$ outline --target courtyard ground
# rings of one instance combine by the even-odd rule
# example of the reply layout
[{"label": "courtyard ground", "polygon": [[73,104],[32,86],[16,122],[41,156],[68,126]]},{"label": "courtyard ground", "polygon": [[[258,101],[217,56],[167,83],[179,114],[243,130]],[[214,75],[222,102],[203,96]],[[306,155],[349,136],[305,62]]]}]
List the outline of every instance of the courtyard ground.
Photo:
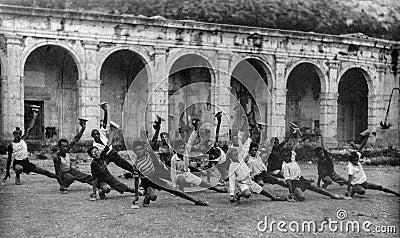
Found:
[{"label": "courtyard ground", "polygon": [[[259,195],[254,195],[249,199],[242,199],[241,204],[229,204],[229,194],[219,194],[209,191],[190,192],[191,195],[207,201],[211,206],[205,207],[198,207],[187,201],[173,196],[165,192],[158,192],[158,199],[149,207],[131,208],[132,194],[119,195],[115,190],[108,194],[107,200],[89,201],[91,186],[77,182],[71,186],[68,194],[60,194],[58,183],[54,180],[37,174],[21,175],[22,185],[14,185],[14,173],[6,184],[0,187],[0,237],[264,237],[268,236],[275,237],[311,237],[315,236],[328,237],[373,237],[379,235],[383,237],[400,237],[399,198],[393,195],[370,190],[362,197],[358,197],[352,200],[333,200],[309,191],[306,192],[307,200],[303,202],[290,203],[286,202],[272,202]],[[400,179],[400,167],[364,166],[369,180],[399,191]],[[300,164],[305,177],[316,177],[316,164]],[[55,171],[50,160],[36,160],[32,162],[49,170]],[[314,222],[319,230],[323,221],[331,223],[331,229],[325,224],[323,232],[312,232],[307,229]],[[276,194],[287,195],[287,190],[278,186],[266,185]],[[328,189],[336,193],[344,194],[345,188],[338,185],[332,185]],[[335,165],[336,171],[342,175],[346,174],[344,162]],[[122,175],[123,171],[111,164],[110,171],[117,175]],[[82,171],[90,172],[88,163],[78,165]],[[120,178],[125,183],[133,185],[133,179]],[[360,224],[360,232],[353,228],[353,224]],[[378,229],[392,233],[377,234]],[[363,230],[363,224],[369,228],[371,232]],[[290,231],[289,227],[298,231]],[[348,224],[349,231],[345,232]]]}]

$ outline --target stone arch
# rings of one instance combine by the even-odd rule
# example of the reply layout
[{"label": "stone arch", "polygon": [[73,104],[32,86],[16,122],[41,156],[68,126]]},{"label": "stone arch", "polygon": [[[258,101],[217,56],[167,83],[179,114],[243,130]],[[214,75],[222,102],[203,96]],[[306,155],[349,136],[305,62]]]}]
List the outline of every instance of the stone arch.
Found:
[{"label": "stone arch", "polygon": [[267,77],[268,81],[267,84],[270,91],[274,88],[275,82],[275,75],[271,72],[275,72],[274,71],[272,68],[264,58],[258,55],[246,55],[246,56],[239,58],[240,59],[235,58],[231,65],[229,75],[232,75],[233,71],[241,61],[248,59],[253,59],[257,60],[262,64],[262,68],[264,69],[267,74],[268,78]]},{"label": "stone arch", "polygon": [[68,52],[75,62],[75,64],[78,70],[78,74],[81,78],[83,75],[82,71],[83,72],[84,72],[83,68],[84,66],[83,61],[76,52],[75,50],[66,44],[56,41],[44,40],[40,40],[42,41],[37,41],[36,43],[31,45],[24,50],[21,55],[20,67],[21,77],[24,77],[24,69],[25,63],[27,59],[33,51],[34,51],[40,47],[49,45],[52,46],[57,46],[62,48]]},{"label": "stone arch", "polygon": [[78,99],[79,95],[79,80],[81,77],[80,64],[77,56],[72,49],[62,43],[47,41],[43,41],[33,45],[22,54],[21,65],[21,74],[24,80],[22,83],[23,87],[24,111],[24,123],[26,127],[29,123],[32,116],[32,112],[30,105],[40,106],[39,116],[36,125],[32,131],[31,139],[43,139],[44,135],[47,139],[64,137],[65,138],[72,138],[76,133],[78,121],[79,105]]},{"label": "stone arch", "polygon": [[[375,91],[376,86],[371,75],[372,75],[372,73],[369,69],[364,66],[360,65],[351,65],[341,69],[338,75],[339,83],[340,81],[340,80],[347,71],[351,69],[360,69],[361,71],[361,72],[365,78],[366,82],[367,82],[369,95],[375,95],[376,92]],[[335,91],[338,92],[338,88],[339,84],[337,84],[337,87]]]},{"label": "stone arch", "polygon": [[148,98],[148,92],[149,78],[152,72],[149,67],[149,61],[142,53],[135,50],[130,47],[116,47],[104,54],[102,58],[101,67],[99,67],[100,89],[100,101],[104,101],[108,103],[109,108],[109,119],[121,125],[124,129],[124,138],[121,135],[116,138],[117,144],[121,146],[121,149],[125,149],[124,139],[128,146],[135,140],[139,138],[145,138],[145,126],[143,113],[145,110]]},{"label": "stone arch", "polygon": [[315,135],[315,131],[320,129],[320,123],[323,119],[320,109],[321,101],[321,93],[327,92],[327,79],[324,74],[319,65],[312,61],[304,60],[299,60],[299,61],[287,68],[287,73],[285,79],[285,83],[287,91],[286,96],[286,123],[285,128],[289,131],[291,121],[292,122],[296,123],[305,133],[310,135],[310,139],[313,139],[312,135]]},{"label": "stone arch", "polygon": [[205,126],[200,130],[202,137],[206,138],[210,137],[214,130],[210,126],[214,121],[215,108],[213,104],[214,100],[214,96],[212,90],[215,86],[216,74],[215,69],[211,63],[205,55],[197,51],[178,51],[169,61],[166,68],[168,76],[168,110],[169,114],[168,123],[168,130],[172,138],[178,138],[183,136],[176,133],[180,127],[184,137],[189,136],[191,121],[194,117],[201,120]]},{"label": "stone arch", "polygon": [[337,86],[338,88],[338,97],[337,101],[338,105],[337,118],[337,133],[339,145],[352,141],[359,144],[363,138],[360,134],[363,131],[368,128],[369,120],[372,113],[370,106],[371,95],[373,95],[374,86],[369,73],[361,67],[348,67],[340,73],[339,82]]},{"label": "stone arch", "polygon": [[215,66],[213,65],[212,61],[210,61],[208,56],[200,51],[196,50],[184,49],[185,50],[181,50],[170,52],[169,53],[170,57],[169,55],[165,68],[165,73],[166,71],[169,75],[170,74],[174,64],[180,59],[185,56],[192,55],[198,56],[199,57],[207,64],[206,66],[210,69],[211,79],[211,83],[215,84],[217,70]]},{"label": "stone arch", "polygon": [[286,70],[285,80],[284,84],[287,85],[287,82],[290,74],[293,70],[295,68],[299,65],[305,63],[313,65],[315,70],[319,77],[321,85],[321,93],[325,93],[329,91],[328,85],[329,86],[328,80],[329,80],[327,76],[326,77],[326,72],[324,71],[322,66],[314,61],[302,59],[295,62],[295,63],[287,67]]},{"label": "stone arch", "polygon": [[[262,131],[257,140],[262,141],[267,138],[268,131],[271,125],[272,102],[271,91],[273,87],[273,75],[270,68],[262,58],[258,56],[253,56],[251,55],[243,57],[240,61],[236,61],[232,68],[230,81],[231,89],[231,96],[230,100],[231,108],[230,114],[231,118],[231,127],[235,130],[248,121],[250,122],[250,128],[254,129],[258,122],[264,123],[267,125],[262,127]],[[243,116],[247,114],[247,119]],[[235,135],[236,131],[233,132]]]},{"label": "stone arch", "polygon": [[[142,48],[127,46],[121,45],[123,46],[117,46],[109,49],[98,56],[100,64],[100,66],[103,65],[104,62],[109,56],[118,51],[125,50],[131,51],[139,56],[142,60],[147,68],[149,81],[152,81],[154,72],[154,68],[151,64],[152,60],[150,58]],[[100,75],[101,68],[102,67],[98,67],[97,75]]]}]

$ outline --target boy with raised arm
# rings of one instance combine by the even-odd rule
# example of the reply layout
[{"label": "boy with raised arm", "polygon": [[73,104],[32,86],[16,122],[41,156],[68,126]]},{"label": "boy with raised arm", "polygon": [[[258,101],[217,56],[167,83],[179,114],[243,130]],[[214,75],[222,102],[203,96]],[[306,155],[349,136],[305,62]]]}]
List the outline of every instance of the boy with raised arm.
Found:
[{"label": "boy with raised arm", "polygon": [[107,167],[108,156],[108,152],[112,143],[114,137],[115,127],[111,126],[108,141],[103,151],[101,153],[98,148],[93,146],[94,147],[89,148],[87,152],[92,159],[91,166],[91,172],[93,180],[93,184],[92,185],[93,189],[93,193],[91,195],[92,200],[97,200],[97,188],[99,188],[99,195],[100,199],[105,199],[105,194],[110,192],[112,188],[121,194],[125,192],[136,193],[135,201],[137,198],[137,193],[135,189],[131,188],[117,180],[109,171]]},{"label": "boy with raised arm", "polygon": [[172,156],[171,163],[171,173],[170,177],[174,188],[177,188],[177,184],[192,184],[201,187],[218,192],[225,193],[228,191],[225,189],[219,189],[204,181],[199,177],[191,173],[189,169],[189,154],[192,148],[194,142],[197,136],[198,130],[198,126],[197,122],[193,122],[194,129],[192,133],[189,138],[187,145],[182,141],[177,141],[176,144],[177,153]]},{"label": "boy with raised arm", "polygon": [[208,161],[207,180],[210,181],[211,171],[210,169],[215,166],[221,175],[220,182],[223,186],[224,179],[228,179],[229,175],[228,174],[230,161],[226,159],[226,155],[225,153],[219,145],[219,134],[222,117],[222,112],[218,112],[215,116],[217,120],[217,123],[215,140],[213,143],[211,140],[207,140],[205,145],[207,149],[210,148],[207,152],[208,156],[209,156]]},{"label": "boy with raised arm", "polygon": [[80,123],[81,128],[77,135],[73,139],[70,143],[65,139],[59,139],[58,144],[59,151],[53,159],[54,166],[56,174],[59,179],[58,179],[60,186],[60,192],[64,194],[66,193],[69,186],[76,180],[82,183],[92,184],[92,178],[90,174],[87,174],[75,168],[71,168],[71,161],[69,153],[70,149],[77,143],[82,136],[86,127],[86,120],[80,119],[79,125]]},{"label": "boy with raised arm", "polygon": [[10,168],[12,160],[13,162],[13,168],[16,174],[15,181],[15,185],[21,185],[20,176],[23,172],[24,173],[28,174],[32,172],[44,175],[51,178],[57,178],[56,175],[30,162],[28,158],[29,156],[27,145],[25,141],[28,138],[31,131],[34,126],[38,113],[37,111],[33,110],[33,117],[31,121],[29,126],[24,134],[22,134],[22,130],[17,126],[16,129],[13,133],[14,138],[7,148],[8,154],[7,164],[5,177],[2,179],[4,183],[10,176]]},{"label": "boy with raised arm", "polygon": [[[103,123],[100,129],[101,130],[94,129],[92,130],[91,135],[94,140],[93,142],[93,146],[97,148],[101,154],[108,142],[108,140],[106,136],[107,132],[108,112],[108,110],[107,103],[104,102],[99,105],[104,112],[104,114]],[[112,145],[110,145],[107,154],[107,159],[106,163],[108,164],[112,162],[119,167],[130,172],[134,174],[136,172],[135,171],[131,164],[120,156],[117,151],[113,149]],[[112,125],[117,128],[120,127],[114,122],[110,121],[110,125]]]},{"label": "boy with raised arm", "polygon": [[[227,154],[227,158],[231,160],[231,163],[229,167],[229,182],[230,202],[232,203],[240,200],[241,197],[249,198],[252,192],[257,193],[272,199],[274,201],[282,201],[283,199],[272,194],[266,189],[256,183],[251,179],[250,170],[246,164],[244,160],[249,150],[250,144],[253,140],[249,137],[240,149],[233,147],[229,148]],[[235,189],[236,185],[240,190],[235,194]]]},{"label": "boy with raised arm", "polygon": [[158,136],[160,132],[161,126],[162,121],[165,121],[161,117],[157,115],[157,119],[155,120],[153,124],[153,128],[155,129],[155,133],[151,141],[150,145],[153,150],[154,151],[159,154],[161,161],[169,167],[171,166],[171,159],[174,153],[169,140],[169,134],[166,132],[161,132],[160,137],[161,141],[158,141]]},{"label": "boy with raised arm", "polygon": [[143,206],[150,206],[150,201],[154,201],[158,198],[154,190],[163,190],[177,196],[195,203],[195,205],[206,206],[208,204],[200,200],[196,200],[187,194],[181,191],[177,190],[170,186],[167,182],[170,178],[170,172],[166,170],[163,164],[158,157],[150,148],[148,150],[144,141],[135,141],[133,144],[133,149],[136,156],[135,160],[133,162],[134,165],[138,170],[141,177],[141,184],[145,191],[145,197],[143,201]]}]

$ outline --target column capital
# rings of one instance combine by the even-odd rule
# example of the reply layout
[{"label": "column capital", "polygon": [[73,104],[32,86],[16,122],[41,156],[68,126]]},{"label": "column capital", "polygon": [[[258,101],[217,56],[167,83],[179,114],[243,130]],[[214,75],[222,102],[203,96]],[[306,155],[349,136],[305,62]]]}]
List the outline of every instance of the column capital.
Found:
[{"label": "column capital", "polygon": [[6,44],[15,45],[22,45],[22,43],[23,37],[18,35],[13,35],[7,34],[3,37],[5,38],[5,42]]},{"label": "column capital", "polygon": [[231,60],[232,58],[232,54],[229,52],[219,50],[217,53],[217,56],[218,60]]},{"label": "column capital", "polygon": [[155,48],[154,46],[154,54],[157,55],[163,55],[169,52],[169,47],[160,46],[156,46]]},{"label": "column capital", "polygon": [[82,46],[83,46],[85,50],[98,50],[98,46],[99,42],[95,41],[84,41],[82,42]]},{"label": "column capital", "polygon": [[275,59],[276,63],[287,63],[289,58],[289,54],[285,52],[279,52],[275,54]]},{"label": "column capital", "polygon": [[84,87],[95,88],[100,88],[101,82],[100,80],[93,80],[83,79],[79,79],[81,80],[77,80],[77,86],[80,88]]},{"label": "column capital", "polygon": [[341,64],[339,60],[329,60],[327,63],[327,64],[330,70],[331,69],[337,69],[339,68]]},{"label": "column capital", "polygon": [[384,64],[376,64],[376,71],[379,73],[385,73],[388,68],[389,67]]},{"label": "column capital", "polygon": [[321,92],[320,95],[321,100],[337,100],[338,98],[338,93],[328,92]]}]

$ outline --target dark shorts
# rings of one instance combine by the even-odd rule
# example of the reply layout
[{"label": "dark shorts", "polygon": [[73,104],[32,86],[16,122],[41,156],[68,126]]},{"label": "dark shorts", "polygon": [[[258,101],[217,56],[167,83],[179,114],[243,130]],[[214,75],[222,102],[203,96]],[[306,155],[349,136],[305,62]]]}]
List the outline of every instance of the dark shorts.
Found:
[{"label": "dark shorts", "polygon": [[353,185],[353,189],[352,187],[353,192],[357,193],[358,194],[365,194],[365,189],[382,190],[383,187],[380,185],[379,185],[372,183],[365,181],[367,182],[365,182],[361,184],[357,184]]},{"label": "dark shorts", "polygon": [[261,180],[265,183],[271,184],[286,185],[286,183],[282,180],[284,179],[279,178],[276,176],[274,176],[269,173],[265,171],[263,171],[259,174],[254,176],[254,181],[258,181]]},{"label": "dark shorts", "polygon": [[28,174],[31,172],[34,172],[36,168],[36,165],[32,163],[27,158],[23,160],[15,160],[14,158],[13,164],[13,168],[15,171],[15,166],[18,165],[22,166],[23,167],[23,171],[21,172]]},{"label": "dark shorts", "polygon": [[98,188],[100,184],[100,186],[103,186],[105,184],[107,184],[113,189],[122,194],[128,190],[129,189],[128,186],[119,181],[114,177],[112,176],[107,176],[109,177],[101,178],[100,177],[99,181]]},{"label": "dark shorts", "polygon": [[299,179],[300,180],[291,180],[293,188],[293,189],[298,188],[299,188],[303,191],[304,191],[310,188],[311,183],[308,179],[307,181],[302,175]]},{"label": "dark shorts", "polygon": [[335,182],[341,185],[347,184],[347,180],[335,172],[333,172],[333,173],[329,175],[321,176],[323,182],[328,185],[333,183],[334,182]]}]

